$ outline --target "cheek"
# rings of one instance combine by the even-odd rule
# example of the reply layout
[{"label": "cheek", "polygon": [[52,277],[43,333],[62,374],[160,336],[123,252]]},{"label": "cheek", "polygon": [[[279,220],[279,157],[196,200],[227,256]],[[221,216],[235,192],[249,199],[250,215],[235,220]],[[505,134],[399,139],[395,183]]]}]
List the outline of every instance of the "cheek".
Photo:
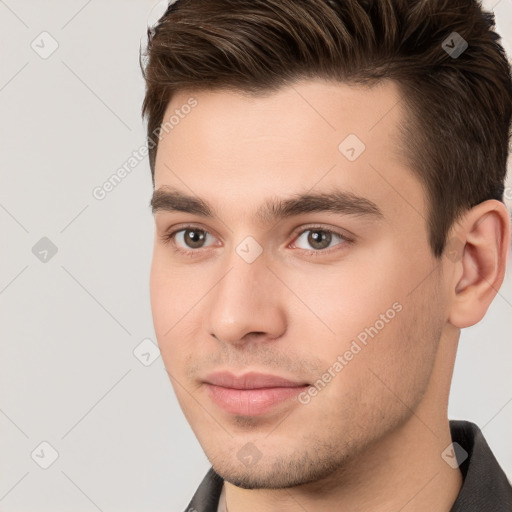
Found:
[{"label": "cheek", "polygon": [[[309,274],[296,272],[285,277],[284,281],[294,283],[293,292],[300,300],[299,308],[296,319],[301,328],[317,330],[319,336],[342,345],[354,338],[361,332],[379,322],[378,328],[382,322],[379,315],[385,315],[386,325],[396,317],[396,304],[394,310],[392,305],[403,300],[403,293],[400,289],[400,280],[393,275],[393,269],[386,271],[375,264],[361,263],[357,265],[344,265],[321,268]],[[292,296],[293,302],[298,302]]]},{"label": "cheek", "polygon": [[421,294],[413,295],[402,294],[391,310],[383,311],[384,316],[370,322],[358,336],[362,333],[365,343],[358,343],[361,347],[361,351],[357,356],[359,362],[353,367],[362,388],[367,378],[373,382],[376,396],[381,396],[382,401],[398,405],[401,401],[412,408],[419,400],[427,387],[434,364],[441,331],[441,327],[436,302],[436,295],[426,288]]},{"label": "cheek", "polygon": [[[355,387],[364,390],[368,379],[376,380],[370,369],[384,379],[390,379],[406,389],[409,382],[419,379],[428,371],[428,361],[432,360],[432,347],[435,343],[435,336],[430,325],[429,302],[434,300],[426,290],[420,295],[408,295],[411,288],[399,269],[400,265],[386,266],[384,258],[381,268],[375,265],[357,271],[354,266],[349,270],[329,268],[324,276],[317,272],[314,278],[303,278],[294,290],[299,297],[303,297],[310,311],[295,312],[296,322],[291,321],[291,328],[302,334],[309,333],[304,339],[316,339],[314,351],[324,362],[325,368],[338,376],[332,389],[338,388],[337,393],[342,393]],[[342,367],[331,368],[341,357]],[[308,351],[314,347],[303,347]]]},{"label": "cheek", "polygon": [[153,319],[154,328],[159,342],[166,330],[172,325],[170,315],[172,310],[170,301],[171,297],[171,288],[168,281],[155,249],[152,262],[150,274],[150,296],[151,308]]},{"label": "cheek", "polygon": [[165,256],[160,248],[155,248],[150,273],[150,298],[154,329],[163,361],[168,371],[173,372],[180,367],[179,359],[186,357],[187,340],[187,336],[181,331],[186,323],[186,315],[197,300],[194,300],[194,287],[186,286],[185,276],[181,276],[178,268],[173,269],[166,260]]},{"label": "cheek", "polygon": [[201,291],[201,286],[191,286],[190,273],[185,271],[180,266],[173,264],[168,255],[165,248],[155,245],[150,273],[150,298],[154,324],[157,336],[162,336],[172,329],[166,336],[167,339],[176,329],[180,320],[193,306],[197,301]]},{"label": "cheek", "polygon": [[[325,386],[316,380],[315,386],[319,391],[317,396],[311,400],[309,422],[318,421],[325,427],[344,430],[349,438],[361,435],[350,430],[358,425],[369,431],[375,428],[375,435],[386,425],[391,425],[409,413],[407,407],[414,409],[426,389],[434,361],[436,342],[436,334],[421,316],[425,311],[420,305],[408,302],[386,323],[371,313],[366,322],[361,316],[348,327],[357,335],[340,336],[335,343],[323,343],[322,349],[317,346],[317,352],[323,351],[322,358],[325,362],[324,374],[319,376],[322,381],[329,381]],[[340,331],[345,328],[341,319],[338,324]]]}]

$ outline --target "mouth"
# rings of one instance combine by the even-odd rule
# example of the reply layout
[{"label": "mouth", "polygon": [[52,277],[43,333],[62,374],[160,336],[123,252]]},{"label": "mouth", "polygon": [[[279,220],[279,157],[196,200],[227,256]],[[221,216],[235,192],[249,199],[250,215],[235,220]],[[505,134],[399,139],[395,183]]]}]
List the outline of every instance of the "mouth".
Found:
[{"label": "mouth", "polygon": [[294,381],[278,376],[251,372],[240,376],[236,376],[228,372],[217,372],[206,377],[204,382],[211,400],[225,411],[232,415],[255,416],[264,414],[284,402],[291,403],[291,399],[309,387],[309,384],[303,381]]}]

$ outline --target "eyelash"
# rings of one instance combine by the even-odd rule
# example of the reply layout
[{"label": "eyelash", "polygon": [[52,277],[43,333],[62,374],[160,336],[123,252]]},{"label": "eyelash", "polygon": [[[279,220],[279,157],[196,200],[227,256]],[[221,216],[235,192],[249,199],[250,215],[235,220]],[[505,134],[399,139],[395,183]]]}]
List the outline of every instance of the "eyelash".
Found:
[{"label": "eyelash", "polygon": [[[335,249],[339,245],[345,245],[353,243],[353,240],[340,232],[322,227],[323,226],[308,226],[297,233],[294,239],[299,238],[304,233],[308,231],[319,231],[332,234],[340,238],[344,242],[337,244],[333,247],[325,249],[313,250],[299,249],[310,256],[317,257],[322,256],[341,249]],[[170,244],[178,233],[189,230],[194,230],[202,232],[206,234],[211,234],[207,231],[194,225],[185,225],[169,233],[165,233],[159,237],[164,244]],[[202,249],[193,249],[187,250],[179,247],[173,242],[173,250],[178,253],[190,257],[194,257],[198,256]]]}]

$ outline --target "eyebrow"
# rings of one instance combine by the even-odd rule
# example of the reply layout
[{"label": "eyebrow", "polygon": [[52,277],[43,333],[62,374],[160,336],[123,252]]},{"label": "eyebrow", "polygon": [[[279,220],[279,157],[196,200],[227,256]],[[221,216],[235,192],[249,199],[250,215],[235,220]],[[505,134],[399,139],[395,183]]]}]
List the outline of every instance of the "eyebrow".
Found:
[{"label": "eyebrow", "polygon": [[[255,216],[260,222],[269,224],[278,220],[302,214],[326,212],[348,215],[371,217],[381,219],[385,216],[375,203],[364,197],[345,191],[336,190],[332,192],[295,194],[293,197],[284,199],[276,198],[271,198],[258,208]],[[208,202],[200,198],[189,195],[175,189],[170,189],[166,187],[154,191],[150,204],[153,214],[161,211],[170,212],[184,212],[210,218],[216,217],[215,211]]]}]

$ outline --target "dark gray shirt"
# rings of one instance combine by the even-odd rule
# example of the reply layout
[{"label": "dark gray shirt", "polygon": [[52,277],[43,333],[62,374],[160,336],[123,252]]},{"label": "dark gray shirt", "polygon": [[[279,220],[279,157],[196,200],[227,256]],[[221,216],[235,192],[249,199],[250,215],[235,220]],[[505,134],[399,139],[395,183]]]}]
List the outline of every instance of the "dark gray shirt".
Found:
[{"label": "dark gray shirt", "polygon": [[[512,487],[496,459],[477,425],[468,421],[450,420],[452,443],[458,443],[467,453],[467,457],[460,466],[463,479],[462,487],[456,500],[449,512],[512,512]],[[185,512],[217,512],[224,481],[211,467],[197,490]]]}]

